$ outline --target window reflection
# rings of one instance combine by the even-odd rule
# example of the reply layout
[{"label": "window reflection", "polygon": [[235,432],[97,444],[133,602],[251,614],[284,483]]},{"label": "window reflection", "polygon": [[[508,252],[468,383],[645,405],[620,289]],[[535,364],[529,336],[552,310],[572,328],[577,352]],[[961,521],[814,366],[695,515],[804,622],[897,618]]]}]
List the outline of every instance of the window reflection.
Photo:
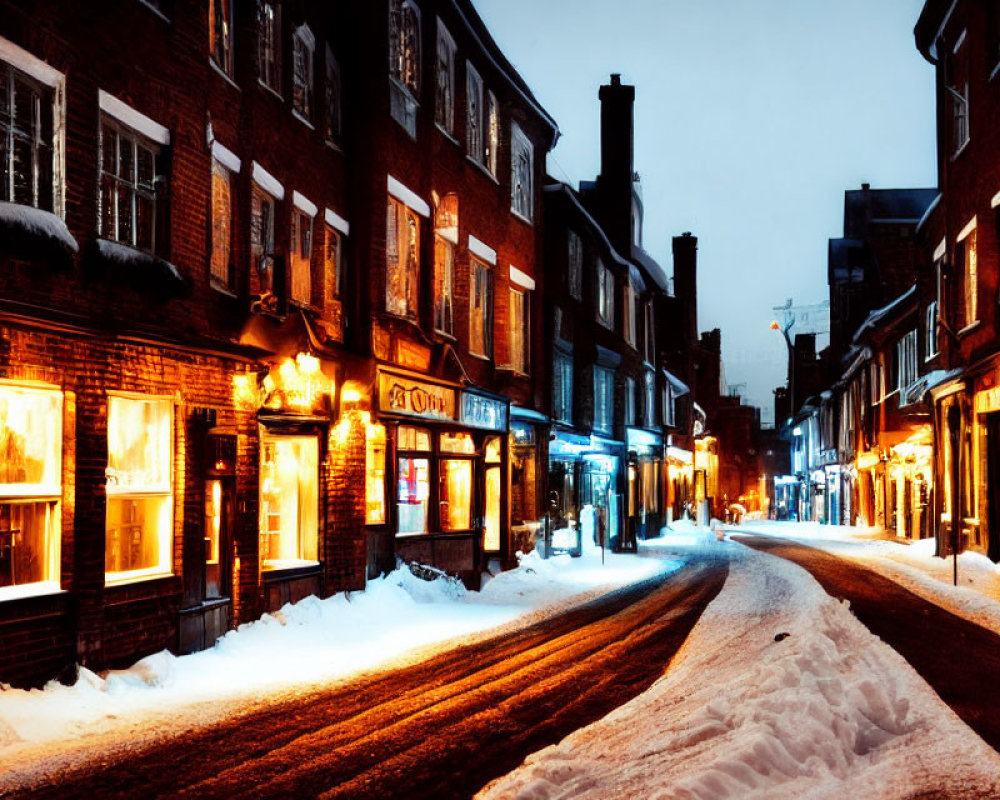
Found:
[{"label": "window reflection", "polygon": [[442,530],[447,531],[469,530],[471,524],[472,460],[444,459],[441,463],[441,485],[440,498]]}]

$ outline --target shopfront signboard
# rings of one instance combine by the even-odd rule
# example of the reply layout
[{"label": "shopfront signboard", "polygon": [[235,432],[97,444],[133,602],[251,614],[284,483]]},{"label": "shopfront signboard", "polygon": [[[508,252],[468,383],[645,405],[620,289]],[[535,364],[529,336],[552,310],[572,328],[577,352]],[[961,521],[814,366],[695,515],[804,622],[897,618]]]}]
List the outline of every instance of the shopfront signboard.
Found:
[{"label": "shopfront signboard", "polygon": [[508,405],[506,401],[466,391],[462,396],[460,423],[471,427],[499,431],[507,431],[507,425]]},{"label": "shopfront signboard", "polygon": [[404,415],[426,419],[454,421],[456,415],[456,390],[449,387],[417,381],[390,373],[379,372],[379,410],[384,413]]}]

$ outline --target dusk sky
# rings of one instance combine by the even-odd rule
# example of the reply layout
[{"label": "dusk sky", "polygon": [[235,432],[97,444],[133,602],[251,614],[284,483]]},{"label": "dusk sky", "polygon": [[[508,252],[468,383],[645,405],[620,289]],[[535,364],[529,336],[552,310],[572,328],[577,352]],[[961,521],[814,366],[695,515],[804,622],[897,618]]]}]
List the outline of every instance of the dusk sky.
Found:
[{"label": "dusk sky", "polygon": [[773,388],[785,382],[786,350],[781,335],[769,329],[773,308],[791,297],[797,305],[826,300],[827,239],[842,235],[844,191],[868,182],[874,187],[935,186],[933,69],[915,49],[912,32],[924,0],[573,0],[473,0],[496,40],[560,127],[563,136],[547,162],[551,175],[574,185],[599,173],[599,86],[615,71],[636,88],[635,158],[645,201],[645,248],[671,273],[670,237],[689,230],[699,237],[699,329],[721,328],[726,384],[739,384],[746,403],[761,407],[764,421],[773,419]]}]

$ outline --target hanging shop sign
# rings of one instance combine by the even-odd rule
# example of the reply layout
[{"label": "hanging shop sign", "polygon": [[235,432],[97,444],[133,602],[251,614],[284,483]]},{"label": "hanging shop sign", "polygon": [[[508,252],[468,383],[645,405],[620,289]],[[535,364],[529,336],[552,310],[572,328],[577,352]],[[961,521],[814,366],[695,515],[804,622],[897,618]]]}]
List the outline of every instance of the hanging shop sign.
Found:
[{"label": "hanging shop sign", "polygon": [[502,400],[466,391],[463,391],[460,421],[467,426],[499,431],[506,431],[507,425],[508,403]]},{"label": "hanging shop sign", "polygon": [[448,387],[416,381],[388,373],[379,373],[379,408],[383,413],[397,414],[435,420],[454,420],[456,408],[456,391]]}]

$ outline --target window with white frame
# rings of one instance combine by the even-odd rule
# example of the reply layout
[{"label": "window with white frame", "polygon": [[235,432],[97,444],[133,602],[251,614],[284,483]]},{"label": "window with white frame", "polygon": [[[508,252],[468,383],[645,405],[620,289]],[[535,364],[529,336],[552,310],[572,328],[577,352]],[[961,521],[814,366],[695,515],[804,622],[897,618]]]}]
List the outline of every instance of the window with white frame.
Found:
[{"label": "window with white frame", "polygon": [[454,277],[455,251],[458,240],[458,194],[450,193],[442,197],[435,212],[434,295],[434,327],[436,331],[450,336],[454,334]]},{"label": "window with white frame", "polygon": [[596,275],[597,289],[596,293],[597,305],[597,317],[600,324],[609,329],[614,329],[614,276],[599,257],[596,262]]},{"label": "window with white frame", "polygon": [[416,137],[416,115],[420,86],[420,66],[421,50],[420,27],[420,12],[412,0],[389,0],[389,60],[390,88],[390,113],[412,136]]},{"label": "window with white frame", "polygon": [[[43,82],[12,64],[0,59],[0,185],[0,200],[38,208],[47,211],[56,211],[58,191],[55,186],[54,173],[55,160],[58,153],[57,132],[61,127],[57,118],[62,112],[55,102],[56,87],[63,84],[62,76],[46,66],[44,70],[47,83]],[[34,63],[25,52],[26,67]],[[21,52],[11,45],[4,51]]]},{"label": "window with white frame", "polygon": [[405,317],[416,318],[418,313],[419,281],[420,225],[417,213],[390,195],[387,206],[386,252],[386,310],[390,313]]},{"label": "window with white frame", "polygon": [[209,47],[211,57],[216,65],[227,75],[233,76],[233,11],[232,0],[209,0]]},{"label": "window with white frame", "polygon": [[280,3],[257,0],[257,38],[258,42],[257,55],[258,79],[265,86],[280,94],[281,88],[281,26]]},{"label": "window with white frame", "polygon": [[470,320],[469,351],[474,354],[488,358],[493,356],[493,271],[490,265],[476,258],[472,258],[470,273],[470,303],[469,316]]},{"label": "window with white frame", "polygon": [[311,268],[313,229],[313,216],[297,206],[293,209],[292,232],[292,239],[290,253],[291,300],[297,303],[307,305],[312,304],[312,272]]},{"label": "window with white frame", "polygon": [[950,120],[950,140],[952,156],[957,155],[968,141],[970,136],[969,119],[969,79],[968,48],[964,47],[966,35],[963,30],[954,46],[947,46],[948,51],[943,61],[945,90]]},{"label": "window with white frame", "polygon": [[662,394],[663,404],[664,426],[676,427],[675,395],[669,380],[665,380]]},{"label": "window with white frame", "polygon": [[217,159],[212,158],[211,219],[212,239],[211,244],[210,271],[212,285],[229,290],[235,289],[235,272],[232,261],[232,213],[233,173]]},{"label": "window with white frame", "polygon": [[610,435],[613,431],[614,395],[614,371],[604,367],[594,366],[593,370],[594,386],[594,417],[593,426],[595,430]]},{"label": "window with white frame", "polygon": [[656,415],[655,400],[656,396],[655,387],[655,376],[653,370],[646,370],[643,375],[644,385],[644,427],[648,428],[652,428],[656,426]]},{"label": "window with white frame", "polygon": [[900,393],[900,405],[904,402],[906,388],[913,384],[917,377],[917,331],[915,329],[906,333],[896,344],[897,389]]},{"label": "window with white frame", "polygon": [[292,88],[292,111],[306,121],[311,120],[313,112],[313,64],[315,48],[315,37],[307,25],[303,24],[293,33]]},{"label": "window with white frame", "polygon": [[637,303],[638,297],[630,277],[627,277],[624,284],[623,326],[626,339],[631,346],[635,347],[637,343]]},{"label": "window with white frame", "polygon": [[318,554],[319,482],[319,449],[317,436],[280,434],[265,430],[261,436],[260,491],[260,556],[262,569],[266,571],[307,566],[317,563]]},{"label": "window with white frame", "polygon": [[173,461],[173,404],[170,398],[132,395],[108,395],[108,452],[106,493],[107,499],[105,545],[105,579],[108,584],[172,573],[173,503],[172,467]]},{"label": "window with white frame", "polygon": [[582,299],[583,246],[580,236],[574,230],[567,230],[567,288],[571,297],[578,300]]},{"label": "window with white frame", "polygon": [[450,34],[440,19],[437,20],[437,49],[435,99],[435,120],[438,125],[449,134],[454,134],[455,86],[455,63],[456,45]]},{"label": "window with white frame", "polygon": [[326,298],[331,301],[337,301],[341,299],[344,287],[342,242],[340,233],[329,224],[323,224],[324,238],[323,258],[325,282],[327,288]]},{"label": "window with white frame", "polygon": [[511,169],[512,173],[511,186],[511,208],[516,214],[529,221],[533,219],[534,200],[533,165],[533,146],[518,124],[512,121],[511,126]]},{"label": "window with white frame", "polygon": [[627,426],[635,426],[637,419],[637,406],[636,397],[637,387],[636,380],[630,376],[626,376],[625,381],[624,414],[624,424]]},{"label": "window with white frame", "polygon": [[0,600],[20,596],[23,592],[47,588],[56,591],[60,588],[60,502],[62,491],[62,393],[54,389],[0,382]]},{"label": "window with white frame", "polygon": [[251,193],[250,240],[251,270],[257,276],[259,293],[263,295],[273,294],[275,290],[273,281],[274,275],[274,225],[276,202],[275,198],[254,182]]},{"label": "window with white frame", "polygon": [[938,354],[938,304],[936,300],[928,304],[925,313],[925,360],[929,360]]},{"label": "window with white frame", "polygon": [[484,163],[484,145],[483,116],[484,112],[483,91],[483,81],[471,62],[467,62],[466,69],[466,144],[468,156],[480,164]]},{"label": "window with white frame", "polygon": [[509,329],[509,344],[511,368],[516,372],[526,375],[529,371],[530,317],[530,294],[529,290],[510,287]]},{"label": "window with white frame", "polygon": [[339,65],[329,45],[325,49],[325,64],[326,70],[325,93],[326,126],[325,137],[328,142],[335,143],[339,142],[341,136],[342,116],[342,104],[341,97],[342,91]]},{"label": "window with white frame", "polygon": [[963,266],[964,326],[969,326],[978,321],[978,265],[977,242],[977,229],[973,226],[958,243],[958,260]]},{"label": "window with white frame", "polygon": [[496,176],[497,172],[500,130],[499,113],[499,105],[496,97],[492,91],[487,90],[485,97],[486,108],[485,119],[485,129],[486,143],[484,164],[491,175]]},{"label": "window with white frame", "polygon": [[553,357],[553,416],[558,422],[572,423],[573,419],[573,360],[572,355],[556,350]]},{"label": "window with white frame", "polygon": [[107,114],[102,114],[99,144],[100,177],[99,190],[99,233],[104,238],[150,252],[156,252],[166,237],[166,230],[158,230],[159,214],[165,204],[165,152],[158,143]]}]

